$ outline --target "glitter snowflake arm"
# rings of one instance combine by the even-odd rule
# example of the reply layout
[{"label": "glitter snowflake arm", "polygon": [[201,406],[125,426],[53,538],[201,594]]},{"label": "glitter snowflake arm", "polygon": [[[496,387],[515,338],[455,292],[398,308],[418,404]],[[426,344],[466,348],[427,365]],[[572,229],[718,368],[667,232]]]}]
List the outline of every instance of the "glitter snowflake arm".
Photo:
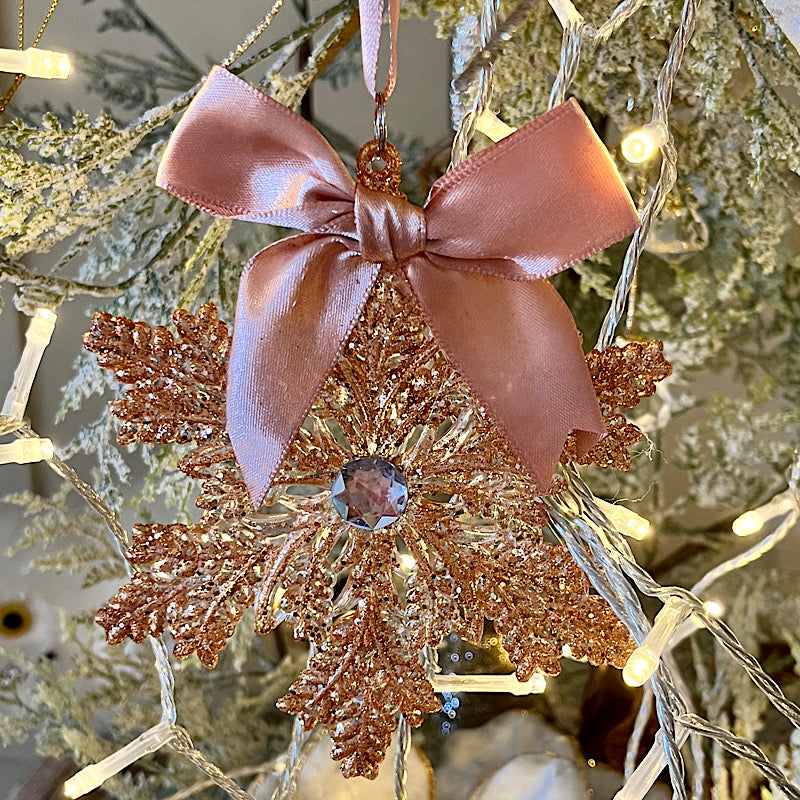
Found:
[{"label": "glitter snowflake arm", "polygon": [[[409,581],[406,599],[406,613],[417,635],[415,646],[420,649],[427,644],[437,647],[442,637],[453,631],[468,641],[480,642],[484,626],[485,588],[477,569],[480,556],[475,545],[460,540],[460,531],[441,514],[434,503],[421,505],[400,529],[402,537],[416,561],[416,571]],[[487,539],[494,538],[494,533],[489,528],[484,535]],[[477,536],[464,536],[474,541]]]},{"label": "glitter snowflake arm", "polygon": [[657,382],[671,375],[672,367],[663,355],[663,342],[656,340],[642,342],[633,342],[622,347],[612,346],[602,351],[592,350],[586,356],[587,364],[606,425],[607,435],[581,458],[576,458],[574,438],[570,436],[562,456],[562,461],[576,461],[581,465],[595,464],[602,468],[613,467],[621,471],[628,471],[631,466],[630,447],[638,441],[642,434],[637,426],[627,421],[623,415],[618,413],[618,408],[633,408],[644,398],[654,394]]},{"label": "glitter snowflake arm", "polygon": [[128,637],[139,643],[149,635],[158,636],[169,628],[175,639],[174,654],[183,658],[195,652],[205,666],[211,668],[245,610],[252,605],[266,549],[232,539],[221,545],[208,538],[201,526],[169,525],[134,525],[132,546],[126,555],[129,562],[138,566],[149,566],[149,572],[139,572],[97,613],[96,621],[105,629],[108,642],[115,645]]},{"label": "glitter snowflake arm", "polygon": [[527,680],[537,670],[553,675],[560,673],[559,660],[566,645],[575,658],[586,658],[593,664],[610,664],[621,668],[634,646],[628,632],[602,598],[590,593],[590,584],[565,548],[540,541],[538,536],[528,534],[517,539],[505,534],[494,535],[490,527],[486,529],[481,543],[453,526],[435,525],[435,513],[428,515],[417,513],[413,527],[407,524],[402,534],[417,562],[417,573],[410,581],[406,599],[408,615],[429,638],[429,643],[435,646],[442,635],[452,630],[469,641],[479,644],[485,618],[493,621],[520,679]]},{"label": "glitter snowflake arm", "polygon": [[[340,531],[334,530],[327,524],[325,510],[318,508],[296,520],[264,566],[264,575],[259,585],[255,613],[255,631],[259,634],[267,634],[285,619],[293,626],[296,637],[318,641],[329,623],[334,611],[332,603],[336,571],[329,566],[329,558],[341,535]],[[306,508],[314,509],[314,498],[299,501]]]},{"label": "glitter snowflake arm", "polygon": [[203,511],[203,521],[212,531],[216,524],[229,523],[237,523],[245,515],[253,512],[251,501],[227,433],[223,430],[218,434],[182,457],[178,464],[179,469],[190,477],[203,480],[202,489],[194,504]]},{"label": "glitter snowflake arm", "polygon": [[574,659],[586,658],[594,665],[610,664],[621,669],[634,646],[628,632],[603,599],[591,593],[588,581],[565,547],[527,538],[497,552],[497,557],[487,560],[481,571],[491,583],[486,611],[487,617],[494,621],[496,630],[503,635],[503,645],[516,669],[518,680],[528,680],[537,669],[552,675],[560,673],[559,661],[566,646]]},{"label": "glitter snowflake arm", "polygon": [[136,441],[150,443],[201,441],[219,433],[225,426],[224,406],[227,359],[230,342],[227,326],[218,320],[216,309],[212,304],[204,304],[195,316],[179,308],[173,316],[177,337],[164,327],[153,328],[146,324],[100,312],[93,317],[91,328],[84,336],[84,348],[98,354],[99,366],[114,370],[116,379],[131,385],[123,397],[111,404],[112,413],[123,421],[117,436],[122,445]]},{"label": "glitter snowflake arm", "polygon": [[111,413],[122,421],[117,437],[119,443],[192,443],[197,446],[184,456],[177,466],[188,476],[205,481],[195,504],[205,512],[203,520],[212,536],[217,524],[235,521],[253,510],[225,428],[225,395],[227,360],[230,344],[227,325],[218,319],[216,307],[209,303],[200,307],[195,315],[179,308],[173,316],[177,336],[164,327],[154,327],[105,313],[94,314],[91,327],[84,337],[84,348],[98,354],[98,365],[113,370],[119,380],[130,385],[122,397],[111,404]]},{"label": "glitter snowflake arm", "polygon": [[634,408],[642,399],[655,394],[657,383],[672,374],[672,367],[663,354],[663,342],[656,340],[641,342],[631,342],[623,347],[611,346],[603,351],[593,350],[588,353],[586,358],[595,391],[600,402],[616,408]]},{"label": "glitter snowflake arm", "polygon": [[380,538],[379,546],[357,547],[353,556],[357,561],[352,570],[352,583],[360,588],[354,608],[336,619],[316,654],[278,705],[284,711],[298,715],[308,730],[320,723],[332,726],[333,758],[341,761],[341,771],[347,777],[358,775],[374,779],[397,726],[396,715],[399,710],[414,727],[420,725],[426,714],[437,711],[440,705],[428,681],[416,651],[408,647],[401,615],[397,612],[399,601],[386,565],[393,563],[393,537],[384,530],[371,534]]}]

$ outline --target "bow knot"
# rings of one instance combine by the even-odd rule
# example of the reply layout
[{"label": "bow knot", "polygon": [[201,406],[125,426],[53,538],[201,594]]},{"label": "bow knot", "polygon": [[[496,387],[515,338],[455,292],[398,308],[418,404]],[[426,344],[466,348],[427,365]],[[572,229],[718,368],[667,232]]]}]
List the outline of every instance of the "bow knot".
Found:
[{"label": "bow knot", "polygon": [[427,233],[425,216],[423,210],[404,199],[357,184],[355,194],[355,222],[360,244],[360,253],[370,262],[383,264],[403,263],[413,256],[422,253],[426,247]]}]

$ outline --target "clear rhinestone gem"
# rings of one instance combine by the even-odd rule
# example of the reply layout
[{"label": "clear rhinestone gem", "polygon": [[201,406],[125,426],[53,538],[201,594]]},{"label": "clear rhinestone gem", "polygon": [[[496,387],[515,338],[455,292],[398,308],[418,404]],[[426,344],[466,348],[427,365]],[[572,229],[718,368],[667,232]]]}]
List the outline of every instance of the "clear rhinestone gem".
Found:
[{"label": "clear rhinestone gem", "polygon": [[396,521],[406,509],[408,498],[407,484],[401,472],[390,462],[377,458],[360,458],[346,464],[341,468],[332,485],[331,496],[334,507],[338,514],[349,524],[365,530],[375,530],[386,526]]}]

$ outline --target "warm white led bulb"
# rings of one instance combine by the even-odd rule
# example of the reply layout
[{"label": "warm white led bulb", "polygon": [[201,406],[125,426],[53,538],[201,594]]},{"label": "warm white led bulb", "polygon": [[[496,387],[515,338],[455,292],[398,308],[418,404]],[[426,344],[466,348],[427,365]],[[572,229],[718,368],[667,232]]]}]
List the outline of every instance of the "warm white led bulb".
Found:
[{"label": "warm white led bulb", "polygon": [[54,450],[52,441],[48,438],[23,438],[7,444],[0,445],[0,464],[6,464],[13,463],[20,464],[33,463],[53,458]]},{"label": "warm white led bulb", "polygon": [[169,722],[162,721],[145,732],[124,747],[97,763],[86,767],[66,781],[63,786],[63,793],[66,798],[73,800],[87,794],[104,783],[107,779],[119,773],[128,766],[144,756],[155,752],[176,736],[175,730]]},{"label": "warm white led bulb", "polygon": [[413,555],[409,553],[399,553],[398,559],[401,569],[405,572],[411,574],[416,568],[417,562]]},{"label": "warm white led bulb", "polygon": [[625,507],[597,499],[596,503],[616,529],[625,536],[641,541],[650,531],[651,523],[645,518]]},{"label": "warm white led bulb", "polygon": [[63,789],[64,796],[70,800],[74,800],[92,791],[99,786],[103,781],[98,779],[97,770],[92,767],[87,767],[78,774],[65,782]]},{"label": "warm white led bulb", "polygon": [[503,122],[489,109],[485,109],[478,119],[476,125],[476,129],[485,135],[494,142],[499,141],[514,132],[517,129],[509,126]]},{"label": "warm white led bulb", "polygon": [[26,51],[29,55],[29,64],[27,74],[31,77],[50,79],[67,79],[71,71],[71,62],[67,54],[41,50],[37,48],[30,48]]},{"label": "warm white led bulb", "polygon": [[637,648],[628,660],[623,670],[623,680],[628,686],[635,687],[642,686],[651,676],[658,664],[659,660],[657,656],[649,650],[645,648]]},{"label": "warm white led bulb", "polygon": [[33,47],[22,50],[0,49],[0,71],[22,73],[29,77],[51,79],[67,79],[71,71],[71,62],[68,54]]},{"label": "warm white led bulb", "polygon": [[721,617],[725,611],[725,607],[719,600],[711,599],[703,603],[705,609],[707,613],[714,617]]},{"label": "warm white led bulb", "polygon": [[[643,800],[650,790],[666,765],[666,759],[663,741],[663,735],[660,731],[655,735],[655,740],[650,750],[642,760],[620,790],[614,796],[613,800]],[[683,745],[688,737],[688,732],[686,728],[678,727],[675,733],[675,737],[679,748]]]},{"label": "warm white led bulb", "polygon": [[541,694],[545,692],[547,688],[546,678],[543,672],[537,671],[531,676],[528,682],[531,694]]},{"label": "warm white led bulb", "polygon": [[17,419],[23,418],[34,379],[45,350],[51,339],[57,318],[54,312],[46,308],[37,308],[30,321],[26,333],[26,344],[14,375],[12,386],[5,399],[2,409],[1,414]]},{"label": "warm white led bulb", "polygon": [[626,135],[621,144],[621,151],[624,158],[631,163],[638,164],[650,159],[661,146],[666,142],[667,136],[666,128],[662,122],[652,122]]},{"label": "warm white led bulb", "polygon": [[746,512],[737,517],[732,524],[732,532],[738,536],[745,537],[758,533],[770,522],[779,516],[793,511],[796,506],[795,490],[789,489],[774,496],[771,500],[755,509]]},{"label": "warm white led bulb", "polygon": [[756,534],[763,528],[764,522],[762,515],[758,512],[754,510],[744,513],[735,519],[732,525],[732,530],[734,534],[741,537],[745,537]]},{"label": "warm white led bulb", "polygon": [[661,655],[678,627],[687,617],[689,613],[689,607],[684,601],[677,597],[671,597],[666,603],[656,617],[653,626],[640,646],[635,649],[629,658],[623,670],[623,680],[630,686],[641,686],[649,679],[658,666]]},{"label": "warm white led bulb", "polygon": [[547,687],[545,674],[537,670],[528,680],[522,682],[517,679],[515,674],[469,674],[465,675],[453,674],[436,674],[430,677],[435,692],[439,693],[448,692],[456,693],[461,692],[506,693],[518,696],[544,693]]}]

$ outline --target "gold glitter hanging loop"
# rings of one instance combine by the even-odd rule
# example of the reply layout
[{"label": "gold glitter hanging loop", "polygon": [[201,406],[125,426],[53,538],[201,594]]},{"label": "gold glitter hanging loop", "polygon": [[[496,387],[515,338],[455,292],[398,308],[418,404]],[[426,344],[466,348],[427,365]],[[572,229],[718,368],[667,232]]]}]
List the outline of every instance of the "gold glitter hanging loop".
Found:
[{"label": "gold glitter hanging loop", "polygon": [[402,160],[396,148],[387,139],[381,144],[378,139],[373,139],[362,146],[358,153],[356,163],[356,173],[358,182],[370,189],[387,193],[405,200],[406,196],[400,189]]}]

